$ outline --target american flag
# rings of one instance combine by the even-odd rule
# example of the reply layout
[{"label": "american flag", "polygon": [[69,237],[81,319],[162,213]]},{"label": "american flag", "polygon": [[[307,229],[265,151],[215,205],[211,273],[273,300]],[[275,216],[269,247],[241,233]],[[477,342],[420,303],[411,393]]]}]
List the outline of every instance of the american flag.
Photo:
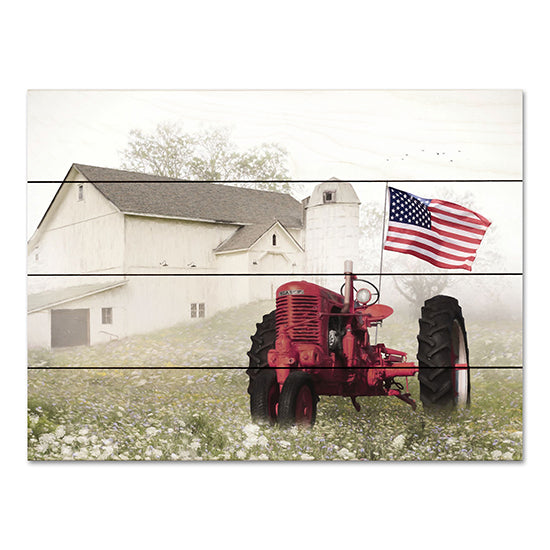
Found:
[{"label": "american flag", "polygon": [[484,235],[491,222],[475,212],[454,203],[435,199],[425,199],[403,191],[390,187],[390,207],[388,229],[383,249],[412,255],[441,268],[471,270],[476,253]]}]

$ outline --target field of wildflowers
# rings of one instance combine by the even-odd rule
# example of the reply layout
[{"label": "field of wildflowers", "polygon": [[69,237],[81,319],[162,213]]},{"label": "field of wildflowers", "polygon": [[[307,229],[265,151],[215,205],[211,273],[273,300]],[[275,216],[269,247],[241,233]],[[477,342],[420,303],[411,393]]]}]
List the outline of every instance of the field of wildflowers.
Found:
[{"label": "field of wildflowers", "polygon": [[[313,430],[260,427],[250,422],[246,373],[248,347],[255,323],[272,305],[268,303],[257,303],[188,325],[183,325],[149,335],[134,337],[91,348],[85,347],[53,352],[33,351],[29,353],[28,392],[28,460],[443,460],[522,460],[522,369],[473,369],[472,374],[472,403],[471,408],[445,414],[425,414],[420,404],[416,412],[395,398],[358,398],[363,409],[356,413],[348,398],[322,397],[318,409],[317,422]],[[472,365],[521,366],[521,322],[489,326],[467,323]],[[392,347],[405,350],[414,358],[416,350],[416,326],[394,323],[389,319],[378,337]],[[413,397],[418,397],[417,379],[411,379],[409,385]]]}]

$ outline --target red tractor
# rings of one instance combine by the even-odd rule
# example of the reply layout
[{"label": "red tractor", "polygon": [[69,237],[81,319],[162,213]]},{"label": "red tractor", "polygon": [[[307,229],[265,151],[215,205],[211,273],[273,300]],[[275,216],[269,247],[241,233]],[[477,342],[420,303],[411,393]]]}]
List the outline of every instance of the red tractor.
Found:
[{"label": "red tractor", "polygon": [[[372,283],[359,279],[352,272],[352,262],[346,261],[344,271],[345,280],[339,294],[315,284],[304,281],[285,283],[277,289],[276,309],[263,317],[252,340],[248,373],[250,380],[248,389],[252,419],[258,423],[277,423],[282,426],[302,425],[313,426],[320,395],[349,396],[357,412],[361,409],[355,398],[361,396],[394,396],[416,408],[416,404],[408,391],[408,377],[419,374],[420,396],[424,408],[447,408],[470,404],[470,380],[467,338],[461,308],[455,298],[439,295],[425,302],[419,322],[417,365],[407,361],[406,353],[386,347],[383,343],[371,344],[369,329],[378,325],[393,313],[392,308],[378,303],[379,291]],[[406,377],[405,387],[395,379]]]}]

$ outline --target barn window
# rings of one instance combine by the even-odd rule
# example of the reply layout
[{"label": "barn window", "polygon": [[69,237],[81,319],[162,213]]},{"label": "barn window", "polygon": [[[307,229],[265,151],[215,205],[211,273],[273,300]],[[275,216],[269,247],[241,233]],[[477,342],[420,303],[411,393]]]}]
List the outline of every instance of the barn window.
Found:
[{"label": "barn window", "polygon": [[333,191],[325,191],[323,194],[323,199],[324,203],[328,203],[336,201],[335,200],[335,192]]},{"label": "barn window", "polygon": [[192,303],[191,306],[190,310],[190,314],[191,318],[204,318],[205,316],[205,303]]},{"label": "barn window", "polygon": [[79,201],[83,200],[83,184],[79,184],[78,187],[78,199]]},{"label": "barn window", "polygon": [[278,235],[274,234],[272,236],[272,245],[275,246],[277,245],[277,236]]},{"label": "barn window", "polygon": [[107,307],[109,308],[102,308],[101,313],[102,311],[102,324],[112,324],[112,307]]}]

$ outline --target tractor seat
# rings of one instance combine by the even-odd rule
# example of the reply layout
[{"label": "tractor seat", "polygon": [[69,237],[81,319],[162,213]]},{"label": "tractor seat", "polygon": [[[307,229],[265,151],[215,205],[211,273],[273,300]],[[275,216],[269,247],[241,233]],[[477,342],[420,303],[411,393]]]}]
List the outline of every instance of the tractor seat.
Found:
[{"label": "tractor seat", "polygon": [[369,306],[365,310],[363,315],[367,318],[370,323],[378,322],[383,320],[390,316],[393,312],[392,308],[388,306],[380,304],[376,304]]}]

